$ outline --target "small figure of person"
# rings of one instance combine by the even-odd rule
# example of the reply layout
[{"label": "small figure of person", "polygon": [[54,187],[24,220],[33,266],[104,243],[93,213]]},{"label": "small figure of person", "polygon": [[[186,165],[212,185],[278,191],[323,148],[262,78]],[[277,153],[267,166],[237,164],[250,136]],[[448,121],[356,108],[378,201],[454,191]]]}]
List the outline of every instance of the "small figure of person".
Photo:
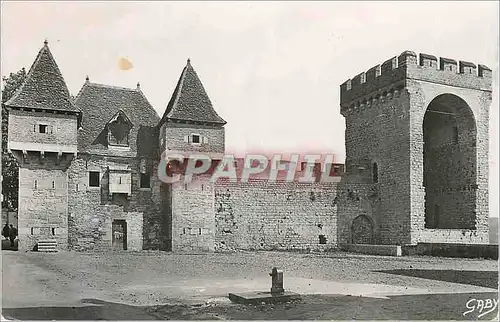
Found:
[{"label": "small figure of person", "polygon": [[15,247],[15,243],[14,242],[17,236],[17,228],[15,228],[11,223],[9,234],[11,247]]},{"label": "small figure of person", "polygon": [[2,232],[2,236],[7,240],[9,240],[10,234],[10,230],[9,225],[7,222],[3,228]]}]

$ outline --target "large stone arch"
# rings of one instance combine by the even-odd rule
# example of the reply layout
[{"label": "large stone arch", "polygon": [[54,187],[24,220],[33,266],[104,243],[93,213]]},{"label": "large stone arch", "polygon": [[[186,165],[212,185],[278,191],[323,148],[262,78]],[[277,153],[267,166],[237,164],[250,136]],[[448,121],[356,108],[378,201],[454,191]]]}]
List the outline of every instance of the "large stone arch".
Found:
[{"label": "large stone arch", "polygon": [[423,137],[423,185],[425,189],[425,227],[439,229],[475,229],[476,215],[477,165],[477,132],[476,119],[472,110],[465,100],[454,94],[447,93],[436,96],[427,106],[422,123]]},{"label": "large stone arch", "polygon": [[365,215],[360,215],[353,219],[351,226],[351,244],[374,244],[374,226],[373,222],[371,218]]}]

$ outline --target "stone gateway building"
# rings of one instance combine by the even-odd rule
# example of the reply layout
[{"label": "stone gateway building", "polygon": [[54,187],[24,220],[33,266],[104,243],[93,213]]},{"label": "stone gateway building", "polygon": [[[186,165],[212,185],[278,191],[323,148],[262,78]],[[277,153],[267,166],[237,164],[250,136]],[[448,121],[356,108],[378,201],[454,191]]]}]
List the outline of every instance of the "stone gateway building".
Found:
[{"label": "stone gateway building", "polygon": [[122,250],[212,251],[222,249],[328,249],[344,244],[414,245],[421,242],[488,244],[488,118],[492,92],[491,71],[485,66],[406,51],[342,84],[340,110],[346,121],[346,163],[333,165],[334,182],[304,182],[255,178],[243,183],[226,180],[210,181],[202,176],[192,183],[176,185],[162,182],[157,175],[161,157],[181,153],[206,153],[222,158],[225,151],[225,121],[216,111],[189,60],[184,68],[163,116],[159,117],[140,89],[140,85],[131,89],[92,83],[88,78],[73,101],[56,62],[45,42],[28,73],[25,82],[6,104],[9,109],[8,147],[20,162],[18,224],[20,248],[30,250],[50,242],[56,249],[81,251]]}]

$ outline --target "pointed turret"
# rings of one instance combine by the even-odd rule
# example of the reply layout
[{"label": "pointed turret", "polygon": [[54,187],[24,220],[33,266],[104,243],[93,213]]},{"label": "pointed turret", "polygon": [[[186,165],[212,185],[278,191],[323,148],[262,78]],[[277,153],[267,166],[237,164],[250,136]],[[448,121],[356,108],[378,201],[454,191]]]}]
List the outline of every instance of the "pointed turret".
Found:
[{"label": "pointed turret", "polygon": [[181,74],[176,87],[161,121],[160,125],[169,120],[207,123],[221,126],[226,124],[226,121],[221,118],[214,109],[210,100],[196,72],[191,65],[189,58],[186,65]]},{"label": "pointed turret", "polygon": [[49,49],[47,40],[45,40],[44,45],[40,50],[36,58],[27,75],[24,83],[8,102],[5,103],[6,106],[16,108],[27,108],[39,110],[47,110],[79,112],[73,104],[68,89],[61,73]]}]

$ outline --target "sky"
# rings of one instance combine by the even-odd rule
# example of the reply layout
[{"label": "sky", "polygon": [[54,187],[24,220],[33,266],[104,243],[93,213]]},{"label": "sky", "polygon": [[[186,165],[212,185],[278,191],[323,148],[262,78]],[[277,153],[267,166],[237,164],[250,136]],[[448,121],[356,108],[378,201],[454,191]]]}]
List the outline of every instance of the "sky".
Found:
[{"label": "sky", "polygon": [[[339,111],[339,86],[348,79],[406,50],[488,65],[493,71],[493,100],[490,111],[490,214],[498,217],[498,121],[499,3],[495,1],[426,2],[367,2],[242,2],[146,2],[24,2],[2,2],[1,45],[1,74],[7,75],[24,67],[28,70],[46,38],[72,95],[76,95],[88,75],[91,82],[134,88],[139,81],[141,89],[161,117],[188,58],[190,58],[216,110],[226,121],[226,150],[232,152],[259,151],[335,153],[338,162],[345,161],[344,138],[345,122]],[[121,69],[120,59],[127,59],[133,68]]]}]

